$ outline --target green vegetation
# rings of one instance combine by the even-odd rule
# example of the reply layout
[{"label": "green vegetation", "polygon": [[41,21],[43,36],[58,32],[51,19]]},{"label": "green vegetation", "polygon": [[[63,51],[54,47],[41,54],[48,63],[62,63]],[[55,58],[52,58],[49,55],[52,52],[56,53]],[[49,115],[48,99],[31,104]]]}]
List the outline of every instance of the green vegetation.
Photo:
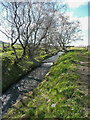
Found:
[{"label": "green vegetation", "polygon": [[[46,54],[44,48],[40,48],[36,51],[35,52],[33,57],[29,57],[27,54],[18,64],[14,64],[15,56],[13,51],[12,50],[5,52],[0,53],[0,56],[2,56],[2,76],[3,74],[2,81],[2,88],[3,92],[11,85],[17,81],[23,76],[29,72],[29,71],[38,66],[40,66],[40,62],[46,58],[47,58],[57,53],[58,51],[54,49],[49,49],[49,52],[47,53]],[[22,50],[19,48],[18,47],[16,51],[18,56],[20,57],[22,53]]]},{"label": "green vegetation", "polygon": [[67,53],[62,54],[56,62],[51,68],[49,72],[45,77],[44,79],[37,87],[33,92],[30,92],[24,95],[22,99],[12,106],[4,116],[4,118],[20,118],[33,118],[31,119],[40,118],[87,118],[88,114],[88,110],[87,106],[88,100],[87,101],[88,96],[87,95],[88,91],[86,90],[86,86],[82,84],[80,80],[80,76],[77,72],[80,66],[79,62],[81,61],[85,62],[87,60],[83,57],[82,53],[86,53],[87,51],[83,49],[79,49],[75,50],[71,50]]},{"label": "green vegetation", "polygon": [[87,50],[85,53],[89,58],[90,56],[90,52],[89,54]]}]

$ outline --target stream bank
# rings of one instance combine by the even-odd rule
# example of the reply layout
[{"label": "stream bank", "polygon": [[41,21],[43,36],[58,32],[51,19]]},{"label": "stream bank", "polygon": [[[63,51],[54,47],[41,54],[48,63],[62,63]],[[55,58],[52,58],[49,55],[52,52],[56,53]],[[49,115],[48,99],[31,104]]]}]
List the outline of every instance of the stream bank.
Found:
[{"label": "stream bank", "polygon": [[36,88],[38,84],[42,81],[45,75],[46,75],[50,68],[53,64],[63,52],[59,52],[59,53],[45,60],[43,60],[41,66],[38,67],[29,73],[25,77],[21,78],[21,80],[14,84],[3,94],[1,99],[2,101],[2,114],[6,113],[8,109],[13,105],[11,104],[15,104],[17,100],[21,99],[22,96],[26,93],[31,91]]}]

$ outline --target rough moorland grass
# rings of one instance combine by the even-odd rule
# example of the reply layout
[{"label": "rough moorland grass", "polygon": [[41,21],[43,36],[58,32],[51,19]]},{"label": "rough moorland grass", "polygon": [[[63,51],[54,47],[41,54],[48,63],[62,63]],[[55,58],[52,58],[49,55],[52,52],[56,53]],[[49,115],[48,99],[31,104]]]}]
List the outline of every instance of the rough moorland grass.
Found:
[{"label": "rough moorland grass", "polygon": [[[79,66],[77,63],[81,61],[85,61],[85,60],[82,55],[81,52],[85,52],[85,49],[84,51],[78,50],[72,50],[67,53],[65,53],[59,57],[59,58],[55,64],[51,68],[49,72],[45,77],[44,79],[37,87],[33,92],[30,92],[24,95],[22,99],[12,106],[4,116],[4,118],[27,118],[32,118],[33,120],[36,118],[59,118],[85,118],[88,116],[87,103],[87,91],[82,90],[84,86],[81,82],[80,84],[80,77],[77,72]],[[78,82],[79,81],[79,84]]]},{"label": "rough moorland grass", "polygon": [[[14,65],[14,61],[15,57],[13,51],[3,52],[5,53],[0,53],[1,56],[2,54],[2,77],[3,75],[2,80],[2,91],[4,92],[7,88],[18,80],[27,73],[27,72],[40,65],[40,62],[44,59],[53,55],[57,53],[57,50],[53,49],[55,50],[50,50],[50,51],[47,55],[45,52],[43,48],[42,48],[38,50],[37,50],[34,56],[34,58],[30,58],[26,55],[22,60],[23,61],[21,61],[16,65]],[[22,52],[22,50],[17,49],[17,51],[16,51],[19,57],[21,56]]]}]

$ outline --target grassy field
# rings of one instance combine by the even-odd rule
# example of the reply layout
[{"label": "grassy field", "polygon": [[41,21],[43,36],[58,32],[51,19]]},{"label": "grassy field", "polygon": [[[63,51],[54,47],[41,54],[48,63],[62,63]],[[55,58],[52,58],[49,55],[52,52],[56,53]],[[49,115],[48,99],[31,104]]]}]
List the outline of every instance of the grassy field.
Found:
[{"label": "grassy field", "polygon": [[[39,48],[35,53],[33,57],[34,58],[31,58],[26,55],[22,60],[23,61],[21,61],[16,65],[14,65],[14,61],[15,57],[13,52],[12,50],[8,50],[10,51],[0,53],[0,56],[2,56],[2,88],[3,92],[11,85],[17,81],[26,74],[27,74],[27,72],[40,65],[40,62],[46,58],[47,58],[57,53],[58,51],[55,49],[49,49],[49,53],[45,53],[45,52],[44,48]],[[18,47],[16,51],[19,57],[20,57],[22,53],[22,50],[19,48]]]},{"label": "grassy field", "polygon": [[12,106],[4,116],[4,118],[11,118],[11,120],[15,118],[32,118],[33,120],[36,118],[59,118],[82,118],[86,118],[87,120],[88,114],[88,110],[87,106],[88,102],[88,95],[87,86],[83,84],[80,80],[80,75],[78,74],[78,70],[80,67],[80,66],[79,62],[87,62],[86,58],[81,54],[83,54],[88,55],[87,51],[83,49],[76,49],[78,50],[72,49],[74,50],[71,50],[67,53],[62,54],[56,62],[51,68],[49,72],[45,77],[44,79],[37,87],[33,92],[28,92],[30,93],[25,94],[21,100],[17,101],[17,103]]}]

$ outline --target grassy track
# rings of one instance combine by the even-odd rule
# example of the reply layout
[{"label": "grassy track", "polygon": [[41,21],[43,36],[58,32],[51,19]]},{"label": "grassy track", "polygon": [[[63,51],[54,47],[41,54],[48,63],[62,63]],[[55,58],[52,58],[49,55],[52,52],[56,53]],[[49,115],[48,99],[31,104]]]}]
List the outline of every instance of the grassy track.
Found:
[{"label": "grassy track", "polygon": [[30,92],[24,95],[22,99],[12,106],[5,115],[4,118],[27,118],[32,118],[33,120],[36,118],[78,118],[87,118],[88,116],[88,110],[87,106],[88,100],[88,95],[87,86],[84,85],[80,80],[80,75],[78,74],[78,70],[80,67],[79,61],[80,62],[86,62],[86,60],[82,55],[81,53],[88,54],[87,51],[86,51],[82,49],[76,50],[75,49],[68,52],[69,53],[64,53],[64,54],[60,56],[56,63],[51,68],[49,72],[45,77],[44,79],[37,87],[33,92]]}]

